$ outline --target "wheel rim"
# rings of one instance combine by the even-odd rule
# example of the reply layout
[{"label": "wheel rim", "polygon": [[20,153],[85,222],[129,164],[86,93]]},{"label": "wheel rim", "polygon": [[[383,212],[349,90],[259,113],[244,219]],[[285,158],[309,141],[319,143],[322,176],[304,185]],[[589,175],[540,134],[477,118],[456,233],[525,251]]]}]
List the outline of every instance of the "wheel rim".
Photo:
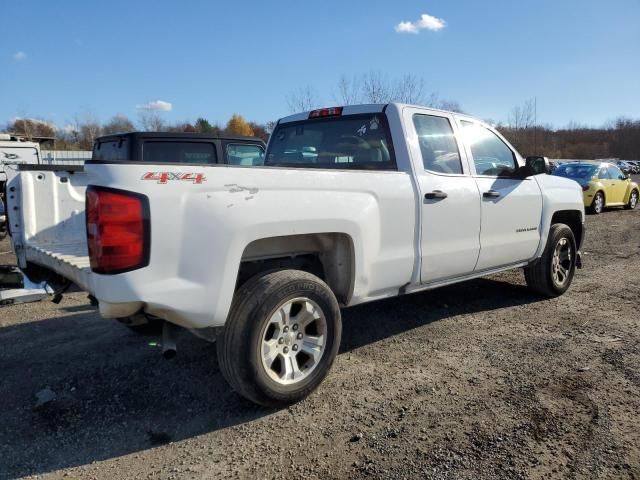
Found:
[{"label": "wheel rim", "polygon": [[597,212],[601,212],[603,208],[604,204],[603,197],[602,195],[598,193],[596,196],[595,201],[595,211]]},{"label": "wheel rim", "polygon": [[637,192],[633,191],[631,195],[630,202],[630,206],[633,210],[637,204],[638,196]]},{"label": "wheel rim", "polygon": [[311,299],[303,297],[288,300],[273,311],[262,330],[260,348],[262,366],[270,378],[281,385],[289,385],[297,383],[308,377],[316,368],[323,356],[326,346],[327,324],[326,318],[321,308]]},{"label": "wheel rim", "polygon": [[556,244],[552,260],[552,274],[554,282],[558,286],[562,287],[568,282],[570,273],[572,268],[573,260],[571,244],[567,238],[563,237]]}]

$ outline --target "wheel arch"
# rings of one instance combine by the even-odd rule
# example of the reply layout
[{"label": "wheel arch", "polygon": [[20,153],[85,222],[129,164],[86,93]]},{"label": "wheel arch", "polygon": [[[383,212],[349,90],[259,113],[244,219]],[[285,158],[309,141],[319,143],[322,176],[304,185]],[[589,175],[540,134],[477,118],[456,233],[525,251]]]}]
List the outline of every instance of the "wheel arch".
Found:
[{"label": "wheel arch", "polygon": [[347,304],[353,294],[355,278],[355,254],[353,238],[349,234],[338,232],[320,232],[304,234],[268,237],[255,240],[249,243],[243,251],[236,281],[236,289],[243,285],[248,279],[260,273],[267,271],[287,269],[295,269],[305,271],[313,274],[325,281],[340,303]]},{"label": "wheel arch", "polygon": [[595,199],[595,198],[598,193],[602,194],[604,203],[603,204],[603,208],[607,206],[606,205],[607,196],[605,191],[604,188],[600,187],[599,186],[594,195],[594,198],[591,204],[592,206]]},{"label": "wheel arch", "polygon": [[575,210],[560,210],[553,213],[551,221],[551,225],[560,223],[565,224],[572,230],[578,249],[581,248],[584,237],[584,227],[582,219],[582,212]]}]

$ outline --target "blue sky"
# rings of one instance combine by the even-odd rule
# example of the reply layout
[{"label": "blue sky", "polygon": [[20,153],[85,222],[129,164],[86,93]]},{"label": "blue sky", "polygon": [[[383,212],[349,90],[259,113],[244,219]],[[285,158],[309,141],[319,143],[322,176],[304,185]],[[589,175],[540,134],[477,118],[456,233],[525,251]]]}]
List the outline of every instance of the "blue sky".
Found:
[{"label": "blue sky", "polygon": [[0,35],[0,125],[14,117],[44,118],[64,127],[76,116],[90,115],[103,121],[120,112],[136,120],[140,106],[159,100],[171,105],[160,114],[169,121],[192,120],[199,116],[223,123],[235,112],[257,122],[268,121],[290,113],[285,97],[296,89],[310,85],[328,106],[335,104],[333,94],[342,73],[350,77],[376,70],[392,79],[408,73],[423,78],[428,91],[459,102],[465,111],[483,118],[505,121],[512,107],[537,96],[539,122],[561,126],[573,121],[597,126],[620,115],[640,118],[640,0],[425,0],[421,1],[347,0],[305,1],[301,0],[220,2],[212,1],[52,1],[16,0],[3,3]]}]

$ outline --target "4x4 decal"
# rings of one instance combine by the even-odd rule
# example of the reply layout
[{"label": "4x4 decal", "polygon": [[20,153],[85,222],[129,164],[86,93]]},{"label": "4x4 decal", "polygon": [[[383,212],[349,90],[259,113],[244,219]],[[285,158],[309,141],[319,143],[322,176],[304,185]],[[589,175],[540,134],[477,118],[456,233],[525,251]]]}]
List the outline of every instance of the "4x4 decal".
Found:
[{"label": "4x4 decal", "polygon": [[155,181],[160,184],[166,184],[170,181],[187,181],[196,184],[202,184],[206,179],[203,173],[194,173],[172,172],[147,172],[142,176],[142,180],[148,180]]}]

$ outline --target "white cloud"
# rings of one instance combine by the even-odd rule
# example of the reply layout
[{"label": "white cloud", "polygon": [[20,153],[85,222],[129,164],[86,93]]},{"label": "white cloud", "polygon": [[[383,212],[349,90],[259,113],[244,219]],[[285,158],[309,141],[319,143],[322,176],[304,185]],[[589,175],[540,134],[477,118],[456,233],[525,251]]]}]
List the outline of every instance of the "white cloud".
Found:
[{"label": "white cloud", "polygon": [[438,31],[442,29],[446,26],[446,22],[442,19],[426,14],[422,14],[419,20],[412,22],[408,21],[402,22],[395,26],[395,31],[399,33],[412,33],[417,34],[419,31],[424,29],[432,31]]},{"label": "white cloud", "polygon": [[396,32],[403,33],[418,33],[418,29],[417,26],[412,23],[413,22],[400,22],[395,28]]},{"label": "white cloud", "polygon": [[137,105],[136,108],[137,110],[156,111],[171,111],[173,107],[172,103],[161,100],[156,100],[141,105]]},{"label": "white cloud", "polygon": [[26,53],[22,51],[17,51],[13,56],[14,60],[19,61],[25,60],[27,58],[27,54]]}]

